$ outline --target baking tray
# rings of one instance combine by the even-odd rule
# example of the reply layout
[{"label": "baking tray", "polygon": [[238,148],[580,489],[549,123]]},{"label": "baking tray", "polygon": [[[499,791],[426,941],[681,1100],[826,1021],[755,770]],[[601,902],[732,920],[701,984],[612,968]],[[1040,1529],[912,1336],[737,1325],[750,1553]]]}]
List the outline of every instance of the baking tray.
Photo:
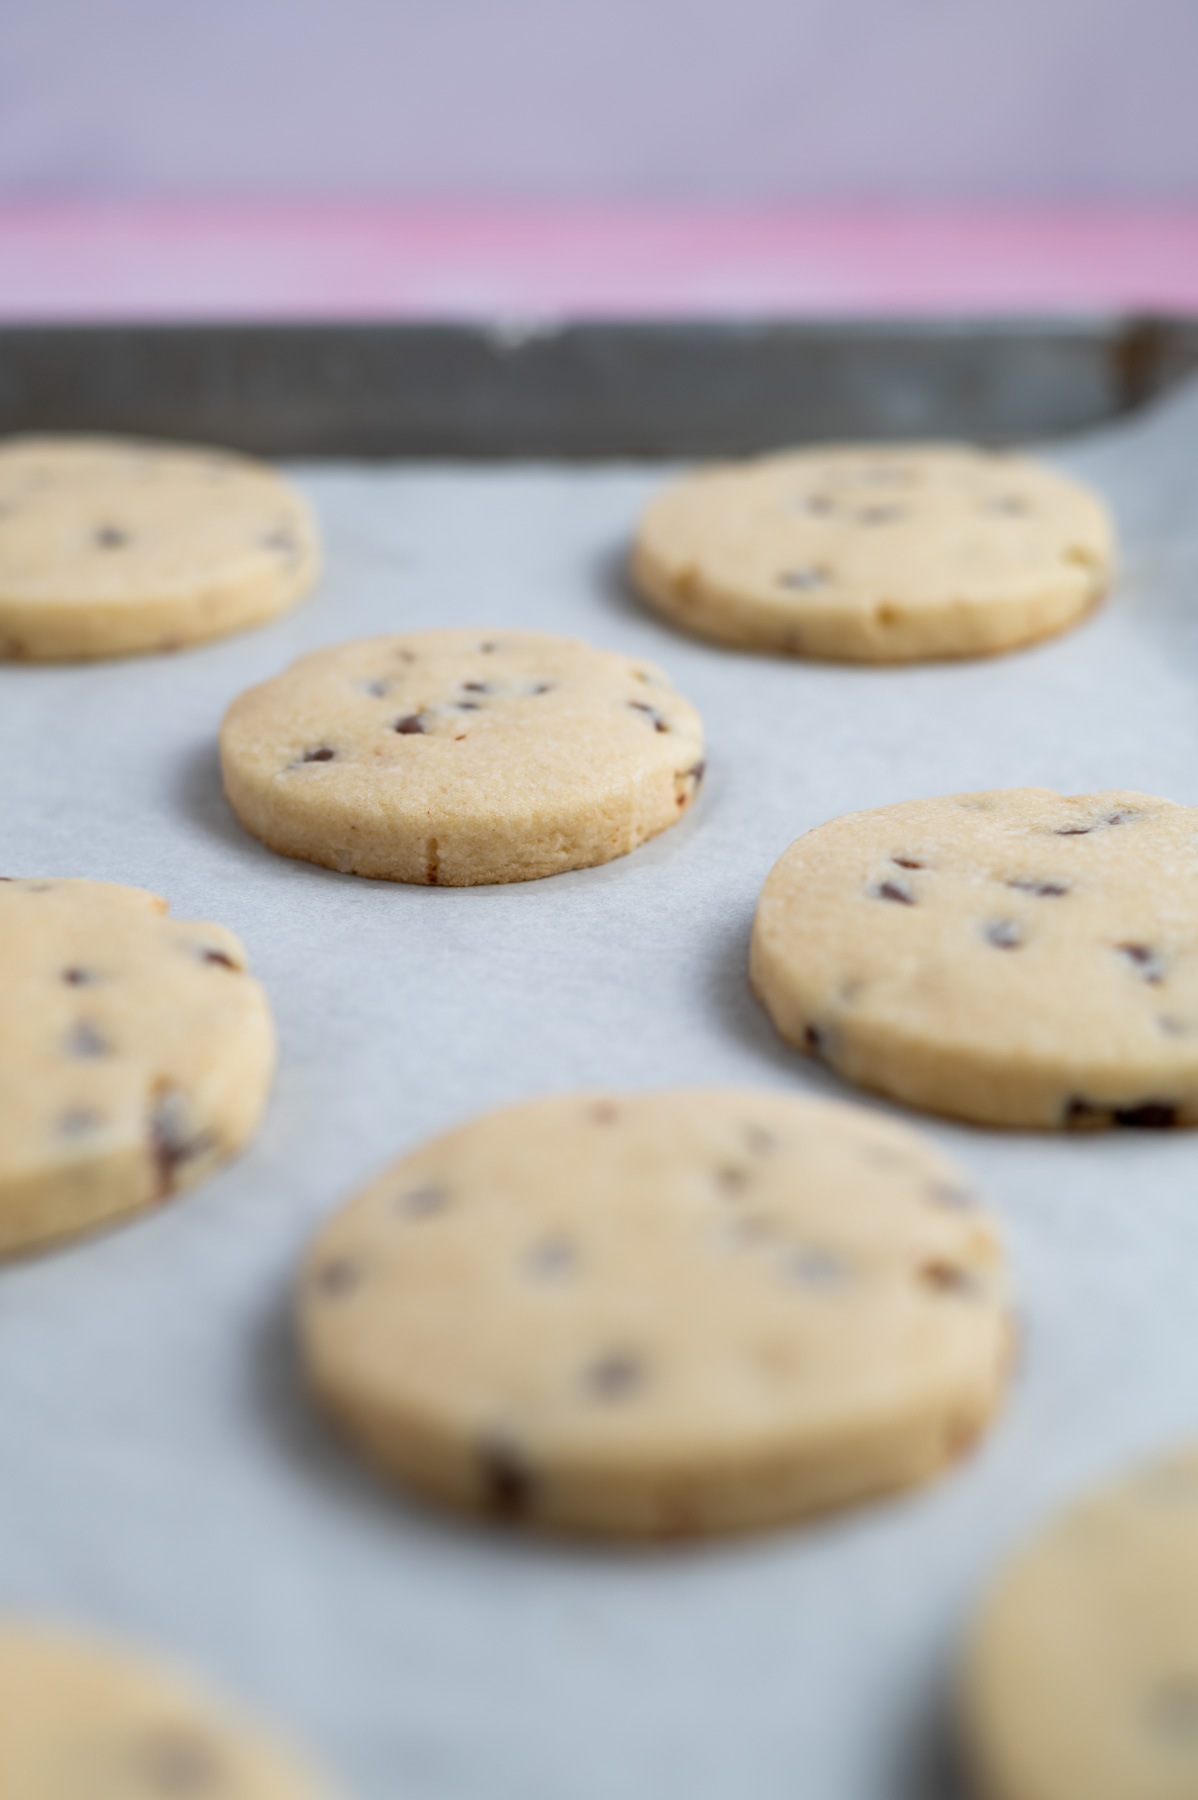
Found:
[{"label": "baking tray", "polygon": [[[1198,1430],[1198,1137],[1188,1133],[1039,1138],[914,1120],[974,1172],[1006,1228],[1026,1324],[1024,1361],[1004,1418],[974,1460],[931,1490],[816,1525],[740,1542],[633,1552],[528,1540],[447,1520],[383,1488],[326,1430],[301,1395],[287,1315],[290,1277],[304,1239],[340,1198],[402,1148],[472,1112],[547,1091],[725,1081],[845,1095],[835,1078],[779,1044],[746,987],[748,929],[760,883],[787,842],[825,817],[918,795],[1002,785],[1140,788],[1198,804],[1198,394],[1184,383],[1198,335],[1185,321],[1051,323],[109,328],[0,330],[0,430],[93,427],[218,440],[285,456],[323,518],[329,570],[314,598],[274,625],[179,655],[88,666],[0,667],[0,868],[131,881],[169,895],[179,916],[220,918],[243,936],[277,1010],[283,1065],[264,1133],[238,1165],[148,1220],[0,1272],[0,1607],[75,1619],[177,1655],[312,1745],[354,1800],[937,1800],[954,1792],[944,1756],[947,1676],[963,1620],[998,1557],[1055,1504],[1134,1457]],[[443,622],[567,631],[663,664],[706,719],[710,774],[700,803],[676,829],[607,867],[506,888],[424,890],[364,881],[277,858],[240,831],[220,795],[214,730],[230,697],[309,648],[346,637]],[[1119,516],[1125,568],[1110,604],[1065,638],[991,661],[894,670],[823,666],[727,652],[677,635],[634,603],[620,572],[629,525],[676,460],[822,435],[1024,438],[1104,490]]]}]

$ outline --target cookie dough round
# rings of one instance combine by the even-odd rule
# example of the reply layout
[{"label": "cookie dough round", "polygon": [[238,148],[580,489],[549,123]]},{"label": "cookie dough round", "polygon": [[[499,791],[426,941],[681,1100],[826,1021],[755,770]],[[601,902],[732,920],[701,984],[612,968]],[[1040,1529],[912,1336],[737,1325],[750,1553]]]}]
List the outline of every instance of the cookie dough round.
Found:
[{"label": "cookie dough round", "polygon": [[862,1110],[769,1093],[719,1090],[548,1098],[480,1118],[416,1150],[378,1179],[322,1229],[305,1262],[299,1300],[303,1352],[312,1390],[381,1469],[450,1506],[550,1528],[606,1535],[668,1536],[762,1528],[930,1480],[962,1455],[986,1427],[1004,1388],[1009,1326],[1000,1246],[959,1171],[913,1133]]},{"label": "cookie dough round", "polygon": [[984,1604],[966,1658],[962,1688],[967,1747],[988,1800],[1187,1800],[1198,1791],[1198,1518],[1198,1449],[1190,1448],[1087,1500],[1055,1523],[1015,1559]]},{"label": "cookie dough round", "polygon": [[0,443],[0,658],[40,660],[96,658],[172,650],[263,622],[291,607],[318,577],[319,551],[315,524],[303,497],[269,467],[231,452],[107,437],[17,437]]},{"label": "cookie dough round", "polygon": [[1139,793],[1115,791],[1066,798],[1047,789],[1014,789],[903,803],[835,819],[794,842],[769,874],[759,902],[752,939],[751,983],[784,1040],[826,1061],[847,1079],[913,1106],[989,1125],[1038,1128],[1161,1127],[1198,1124],[1198,810]]},{"label": "cookie dough round", "polygon": [[8,1623],[0,1628],[0,1793],[8,1800],[178,1800],[327,1800],[328,1790],[285,1749],[180,1677],[144,1659],[56,1631]]},{"label": "cookie dough round", "polygon": [[1100,499],[1079,483],[1043,465],[1008,454],[951,445],[857,445],[801,450],[699,471],[661,494],[646,510],[636,536],[632,561],[634,584],[655,608],[690,631],[725,644],[834,660],[885,662],[983,655],[1036,641],[1072,626],[1098,602],[1111,581],[1114,548],[1111,521]]},{"label": "cookie dough round", "polygon": [[169,919],[166,902],[143,890],[82,879],[4,879],[0,887],[0,1185],[0,1255],[19,1252],[105,1224],[198,1182],[241,1148],[254,1133],[267,1100],[274,1064],[273,1028],[265,993],[248,972],[239,940],[219,925]]},{"label": "cookie dough round", "polygon": [[411,883],[457,885],[527,880],[610,861],[677,821],[695,798],[704,768],[699,716],[653,665],[571,640],[533,632],[453,629],[361,640],[311,653],[232,703],[221,730],[221,753],[227,797],[245,827],[274,850],[342,871]]}]

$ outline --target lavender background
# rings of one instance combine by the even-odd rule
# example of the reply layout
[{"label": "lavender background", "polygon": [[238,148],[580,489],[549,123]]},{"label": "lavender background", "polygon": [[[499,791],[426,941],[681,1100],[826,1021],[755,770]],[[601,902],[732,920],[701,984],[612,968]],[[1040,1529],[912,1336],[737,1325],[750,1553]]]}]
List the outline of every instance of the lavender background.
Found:
[{"label": "lavender background", "polygon": [[1170,199],[1198,192],[1198,5],[1189,0],[644,0],[87,0],[0,0],[0,196],[76,193],[373,194],[451,198],[770,200],[788,197]]}]

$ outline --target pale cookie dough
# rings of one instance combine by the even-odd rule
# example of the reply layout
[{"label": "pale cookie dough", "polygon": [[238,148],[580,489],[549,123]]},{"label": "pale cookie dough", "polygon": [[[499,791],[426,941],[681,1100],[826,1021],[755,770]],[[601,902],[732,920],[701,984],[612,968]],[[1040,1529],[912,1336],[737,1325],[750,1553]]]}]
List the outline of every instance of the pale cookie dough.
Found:
[{"label": "pale cookie dough", "polygon": [[1198,1449],[1190,1448],[1093,1497],[1058,1520],[1016,1557],[984,1605],[965,1658],[962,1700],[968,1750],[986,1800],[1192,1800],[1198,1789]]},{"label": "pale cookie dough", "polygon": [[42,660],[93,658],[172,650],[266,621],[293,605],[318,577],[320,556],[315,524],[303,497],[269,467],[232,452],[106,437],[19,437],[0,442],[0,658]]},{"label": "pale cookie dough", "polygon": [[717,1090],[549,1098],[480,1118],[429,1143],[390,1168],[323,1228],[307,1256],[298,1297],[303,1353],[312,1390],[377,1465],[432,1498],[462,1509],[528,1524],[593,1534],[660,1536],[758,1529],[933,1479],[968,1450],[989,1422],[1004,1388],[1009,1330],[1001,1248],[959,1170],[913,1133],[862,1110],[763,1092]]},{"label": "pale cookie dough", "polygon": [[258,1800],[327,1800],[328,1791],[289,1751],[187,1681],[145,1659],[57,1631],[10,1623],[0,1627],[0,1800]]},{"label": "pale cookie dough", "polygon": [[990,654],[1044,638],[1073,625],[1098,602],[1111,581],[1114,552],[1112,524],[1100,499],[1081,484],[1041,464],[1007,454],[950,445],[855,445],[795,451],[694,473],[653,500],[640,522],[632,558],[633,579],[643,596],[669,618],[702,636],[733,645],[835,660],[885,662]]},{"label": "pale cookie dough", "polygon": [[783,1039],[825,1061],[846,1079],[914,1106],[990,1125],[1045,1128],[1164,1127],[1198,1123],[1198,809],[1122,790],[1066,798],[1046,789],[1014,789],[903,803],[834,819],[796,840],[776,864],[762,890],[752,937],[751,982]]},{"label": "pale cookie dough", "polygon": [[220,733],[225,792],[243,825],[272,849],[346,872],[412,883],[458,885],[526,880],[610,861],[677,821],[695,798],[704,769],[699,716],[653,665],[571,640],[533,632],[453,629],[361,640],[311,653],[232,703]]},{"label": "pale cookie dough", "polygon": [[274,1032],[264,991],[246,972],[245,954],[236,937],[219,925],[169,919],[166,902],[143,890],[87,880],[6,878],[0,884],[0,1237],[0,1256],[88,1230],[143,1208],[203,1179],[244,1145],[254,1132],[265,1106],[274,1066]]}]

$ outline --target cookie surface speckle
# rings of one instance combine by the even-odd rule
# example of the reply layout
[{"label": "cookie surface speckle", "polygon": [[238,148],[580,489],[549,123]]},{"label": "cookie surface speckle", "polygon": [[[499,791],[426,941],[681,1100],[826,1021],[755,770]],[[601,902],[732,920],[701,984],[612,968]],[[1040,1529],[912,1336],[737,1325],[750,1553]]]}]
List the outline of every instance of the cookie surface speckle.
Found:
[{"label": "cookie surface speckle", "polygon": [[751,955],[752,985],[785,1040],[819,1054],[847,1079],[925,1109],[989,1124],[1043,1128],[1156,1127],[1198,1123],[1198,810],[1150,796],[1116,792],[1066,798],[1045,789],[1023,789],[909,802],[835,819],[798,839],[775,865],[758,901]]},{"label": "cookie surface speckle", "polygon": [[993,653],[1060,632],[1090,611],[1110,583],[1114,552],[1112,527],[1100,499],[1079,483],[1025,458],[951,445],[817,447],[695,472],[653,500],[640,522],[632,557],[632,577],[643,596],[662,613],[693,632],[726,644],[830,659],[889,662]]},{"label": "cookie surface speckle", "polygon": [[145,1659],[63,1634],[9,1623],[0,1627],[0,1793],[8,1800],[286,1800],[327,1800],[328,1791],[285,1749],[174,1674]]},{"label": "cookie surface speckle", "polygon": [[0,885],[0,988],[6,999],[0,1023],[0,1256],[76,1234],[152,1204],[202,1179],[242,1147],[253,1133],[265,1105],[274,1064],[273,1028],[263,988],[247,974],[244,953],[235,936],[216,924],[170,920],[164,902],[143,890],[81,880],[9,881]]},{"label": "cookie surface speckle", "polygon": [[695,798],[703,775],[701,726],[696,712],[652,665],[570,640],[537,633],[445,630],[363,640],[312,653],[232,703],[221,731],[222,767],[230,803],[246,828],[281,853],[353,873],[431,886],[525,880],[600,863],[624,854],[679,819]]},{"label": "cookie surface speckle", "polygon": [[0,658],[38,660],[105,657],[174,649],[262,622],[287,609],[312,585],[320,567],[315,523],[302,496],[268,466],[234,453],[126,439],[78,437],[22,437],[0,442]]},{"label": "cookie surface speckle", "polygon": [[317,1234],[300,1280],[299,1309],[304,1357],[313,1391],[377,1464],[429,1496],[465,1510],[552,1528],[613,1535],[675,1535],[763,1527],[933,1478],[984,1430],[1004,1387],[1009,1323],[1001,1250],[961,1174],[914,1134],[859,1110],[768,1093],[720,1090],[544,1099],[478,1119],[415,1151],[374,1182]]},{"label": "cookie surface speckle", "polygon": [[1054,1522],[1015,1557],[983,1605],[964,1664],[963,1706],[968,1744],[986,1795],[1001,1800],[1181,1800],[1198,1790],[1198,1650],[1193,1623],[1198,1607],[1198,1451],[1188,1448],[1091,1497]]}]

